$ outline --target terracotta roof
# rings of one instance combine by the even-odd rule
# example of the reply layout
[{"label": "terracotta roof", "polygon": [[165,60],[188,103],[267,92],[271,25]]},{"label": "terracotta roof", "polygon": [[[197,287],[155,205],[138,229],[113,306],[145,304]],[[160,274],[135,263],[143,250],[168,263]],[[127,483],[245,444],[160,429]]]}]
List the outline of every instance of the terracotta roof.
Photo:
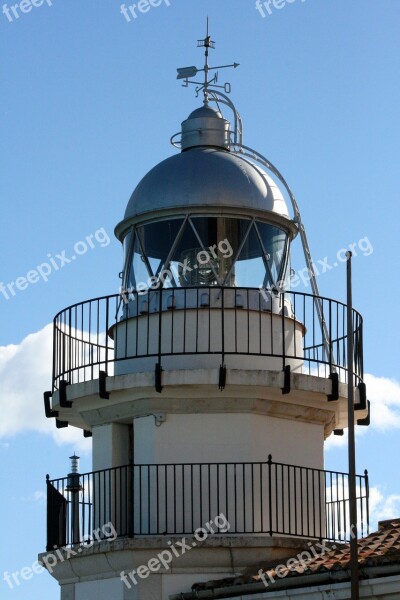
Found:
[{"label": "terracotta roof", "polygon": [[[359,540],[358,547],[360,568],[372,566],[377,566],[383,564],[400,563],[400,519],[393,519],[379,522],[378,531],[373,533],[366,537]],[[317,556],[313,556],[310,560],[299,560],[290,564],[291,569],[281,570],[281,577],[285,572],[285,576],[303,574],[309,574],[333,570],[345,570],[349,569],[350,563],[350,545],[322,544],[309,545],[305,551],[312,555],[316,551],[320,550]],[[253,581],[259,580],[259,577],[254,577]]]},{"label": "terracotta roof", "polygon": [[[303,551],[293,558],[282,559],[278,569],[277,561],[272,565],[262,565],[262,571],[266,580],[291,578],[308,575],[342,571],[344,575],[343,579],[350,578],[349,564],[350,560],[350,544],[319,543],[310,541]],[[360,578],[363,578],[363,568],[376,567],[382,565],[399,564],[400,573],[400,519],[392,519],[385,521],[379,522],[378,531],[360,540],[358,545],[359,551]],[[205,590],[219,590],[229,587],[233,595],[235,586],[244,586],[261,582],[263,578],[259,565],[242,576],[195,584],[192,588],[193,593]],[[183,594],[181,598],[189,598],[193,596]]]}]

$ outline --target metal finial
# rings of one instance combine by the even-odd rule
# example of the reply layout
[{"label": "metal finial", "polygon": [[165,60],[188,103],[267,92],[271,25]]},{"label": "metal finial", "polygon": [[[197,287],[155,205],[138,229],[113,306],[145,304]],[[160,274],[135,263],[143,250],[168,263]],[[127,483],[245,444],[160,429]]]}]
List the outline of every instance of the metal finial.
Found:
[{"label": "metal finial", "polygon": [[[215,43],[211,38],[209,31],[209,19],[207,16],[207,25],[206,38],[198,40],[198,47],[205,47],[205,61],[204,68],[199,69],[195,66],[186,67],[177,69],[177,79],[184,79],[183,87],[188,87],[190,83],[196,85],[196,95],[197,97],[202,90],[204,95],[204,105],[208,107],[209,101],[209,91],[213,89],[222,88],[226,93],[230,93],[231,89],[230,82],[223,85],[216,85],[218,81],[218,72],[209,80],[209,72],[213,70],[217,71],[217,70],[231,67],[236,68],[240,65],[236,63],[214,67],[210,67],[209,62],[209,49],[215,49]],[[196,76],[199,72],[204,72],[204,81],[190,81],[189,79]]]},{"label": "metal finial", "polygon": [[210,69],[209,64],[209,48],[215,49],[215,42],[211,40],[211,36],[209,34],[209,17],[207,16],[206,38],[198,40],[198,47],[205,47],[205,59],[204,72],[205,76],[204,81],[204,105],[208,107],[209,101],[208,89],[211,82],[208,81],[208,74]]},{"label": "metal finial", "polygon": [[77,453],[74,452],[74,455],[70,457],[71,463],[71,473],[76,474],[74,473],[78,473],[79,459],[81,458],[75,454]]},{"label": "metal finial", "polygon": [[81,490],[79,468],[79,461],[80,457],[74,452],[73,456],[70,457],[71,463],[71,470],[68,476],[68,478],[66,490],[69,492],[77,492]]}]

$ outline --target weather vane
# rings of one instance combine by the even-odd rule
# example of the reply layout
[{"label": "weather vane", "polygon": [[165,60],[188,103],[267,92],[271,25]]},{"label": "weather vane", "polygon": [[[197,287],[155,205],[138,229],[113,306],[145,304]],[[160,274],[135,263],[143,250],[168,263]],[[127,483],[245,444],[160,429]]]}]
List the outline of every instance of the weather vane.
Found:
[{"label": "weather vane", "polygon": [[[207,16],[207,34],[205,38],[198,41],[198,47],[205,47],[205,63],[204,68],[200,69],[194,66],[186,67],[177,69],[177,79],[184,79],[183,87],[187,87],[191,84],[196,85],[196,98],[203,89],[204,97],[204,105],[207,106],[209,102],[209,91],[210,87],[224,89],[225,93],[231,93],[231,83],[226,83],[223,85],[217,85],[218,79],[218,72],[217,70],[225,68],[237,68],[240,63],[234,63],[229,65],[225,65],[214,67],[209,67],[209,49],[215,49],[215,42],[211,40],[211,36],[209,34],[209,20]],[[189,79],[196,76],[199,72],[204,72],[204,82],[198,81],[190,81]],[[217,71],[211,79],[209,79],[209,71]]]}]

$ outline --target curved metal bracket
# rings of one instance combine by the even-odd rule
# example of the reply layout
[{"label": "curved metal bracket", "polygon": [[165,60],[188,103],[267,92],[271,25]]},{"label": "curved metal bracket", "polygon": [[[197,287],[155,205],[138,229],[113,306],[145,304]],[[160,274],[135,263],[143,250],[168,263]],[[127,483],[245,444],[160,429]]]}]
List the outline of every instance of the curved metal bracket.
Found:
[{"label": "curved metal bracket", "polygon": [[294,216],[293,220],[296,224],[299,231],[306,263],[310,279],[313,295],[316,296],[318,317],[321,327],[324,339],[324,347],[328,357],[331,357],[330,346],[330,341],[328,331],[325,320],[317,282],[315,272],[314,266],[304,225],[303,225],[299,208],[295,197],[293,193],[285,179],[278,169],[265,157],[255,150],[240,143],[232,143],[230,146],[230,151],[239,156],[245,156],[265,167],[274,175],[275,175],[284,186],[290,199],[292,205]]},{"label": "curved metal bracket", "polygon": [[217,90],[209,89],[209,101],[215,102],[218,106],[219,103],[223,104],[227,106],[231,109],[234,116],[234,120],[233,143],[242,145],[243,139],[243,126],[242,119],[240,115],[235,106],[228,96]]}]

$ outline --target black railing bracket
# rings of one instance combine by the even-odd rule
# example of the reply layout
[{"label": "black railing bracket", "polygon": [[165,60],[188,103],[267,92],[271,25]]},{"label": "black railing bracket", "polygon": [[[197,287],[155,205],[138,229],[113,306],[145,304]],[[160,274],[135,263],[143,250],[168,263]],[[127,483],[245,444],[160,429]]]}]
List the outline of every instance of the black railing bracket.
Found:
[{"label": "black railing bracket", "polygon": [[99,373],[99,397],[102,399],[108,399],[110,398],[110,394],[106,389],[106,383],[107,373],[104,371],[100,370]]},{"label": "black railing bracket", "polygon": [[358,384],[359,396],[360,402],[357,404],[355,404],[355,411],[359,411],[367,409],[367,402],[366,385],[363,381]]},{"label": "black railing bracket", "polygon": [[51,409],[50,400],[52,396],[52,392],[51,391],[47,391],[45,392],[44,393],[44,400],[45,414],[46,418],[57,418],[59,413],[56,411]]},{"label": "black railing bracket", "polygon": [[284,380],[283,387],[281,388],[283,396],[284,395],[289,394],[291,391],[291,369],[290,365],[286,365],[284,368],[283,372],[284,376]]},{"label": "black railing bracket", "polygon": [[157,393],[162,393],[163,386],[162,385],[162,368],[160,362],[157,362],[155,366],[155,389]]},{"label": "black railing bracket", "polygon": [[222,364],[221,364],[219,368],[219,387],[220,391],[223,391],[226,385],[226,366]]},{"label": "black railing bracket", "polygon": [[363,419],[358,419],[357,421],[357,425],[364,426],[369,426],[371,421],[370,418],[370,412],[371,414],[370,407],[370,401],[368,400],[367,399],[368,416]]},{"label": "black railing bracket", "polygon": [[72,402],[67,400],[67,391],[66,391],[69,384],[66,380],[62,380],[60,381],[59,392],[59,404],[61,408],[71,408],[73,404]]},{"label": "black railing bracket", "polygon": [[331,394],[327,395],[329,403],[330,402],[339,400],[339,376],[337,372],[331,372],[329,378],[332,383],[332,387]]}]

